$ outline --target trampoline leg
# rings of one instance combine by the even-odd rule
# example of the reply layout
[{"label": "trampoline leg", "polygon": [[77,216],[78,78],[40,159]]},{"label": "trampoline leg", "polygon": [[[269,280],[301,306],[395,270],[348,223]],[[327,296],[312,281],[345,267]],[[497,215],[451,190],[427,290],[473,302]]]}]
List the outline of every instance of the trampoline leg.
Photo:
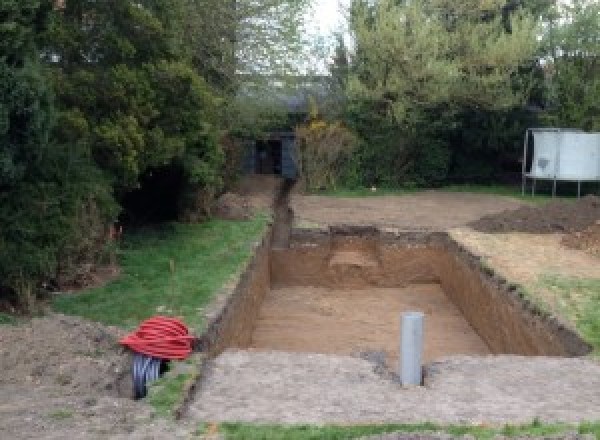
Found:
[{"label": "trampoline leg", "polygon": [[578,181],[578,186],[577,197],[580,198],[581,196],[581,181]]},{"label": "trampoline leg", "polygon": [[523,174],[522,179],[522,196],[525,196],[526,184],[526,178]]},{"label": "trampoline leg", "polygon": [[532,182],[532,186],[531,193],[532,191],[532,196],[535,196],[535,189],[536,183],[536,179],[534,178]]},{"label": "trampoline leg", "polygon": [[557,181],[556,180],[553,180],[553,184],[552,195],[553,199],[556,195],[557,183]]}]

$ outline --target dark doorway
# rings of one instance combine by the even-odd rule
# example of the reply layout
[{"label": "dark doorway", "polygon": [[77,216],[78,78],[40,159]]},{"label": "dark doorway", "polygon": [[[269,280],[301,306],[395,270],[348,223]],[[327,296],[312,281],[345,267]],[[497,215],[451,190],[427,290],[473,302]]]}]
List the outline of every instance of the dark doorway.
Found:
[{"label": "dark doorway", "polygon": [[282,142],[279,140],[267,140],[265,141],[257,141],[256,146],[256,167],[255,172],[258,174],[272,174],[281,175],[282,171]]},{"label": "dark doorway", "polygon": [[140,179],[140,187],[124,195],[121,201],[123,209],[120,219],[122,223],[132,226],[140,226],[148,224],[154,224],[177,220],[179,212],[179,198],[184,185],[184,172],[180,165],[169,165],[148,170]]}]

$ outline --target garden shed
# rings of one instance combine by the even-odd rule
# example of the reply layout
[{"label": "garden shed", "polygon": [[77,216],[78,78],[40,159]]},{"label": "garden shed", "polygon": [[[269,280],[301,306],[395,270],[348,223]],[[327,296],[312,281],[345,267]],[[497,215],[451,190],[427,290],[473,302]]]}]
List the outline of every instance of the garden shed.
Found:
[{"label": "garden shed", "polygon": [[279,175],[287,179],[297,179],[298,173],[296,147],[296,138],[294,132],[287,131],[285,132],[274,132],[263,138],[247,142],[243,168],[245,173],[254,174],[268,174]]}]

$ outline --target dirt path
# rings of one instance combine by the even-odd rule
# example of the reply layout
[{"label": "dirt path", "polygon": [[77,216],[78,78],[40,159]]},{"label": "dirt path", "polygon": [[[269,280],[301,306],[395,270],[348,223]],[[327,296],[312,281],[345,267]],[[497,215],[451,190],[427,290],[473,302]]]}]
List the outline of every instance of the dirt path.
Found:
[{"label": "dirt path", "polygon": [[499,213],[505,210],[514,210],[525,204],[514,198],[491,195],[429,191],[401,196],[389,196],[358,198],[342,198],[294,194],[291,201],[297,225],[337,225],[341,224],[374,225],[398,228],[402,230],[417,230],[438,231],[464,225],[486,215]]},{"label": "dirt path", "polygon": [[424,357],[426,362],[445,356],[459,354],[489,354],[489,349],[474,331],[460,312],[450,301],[438,284],[421,284],[398,288],[331,289],[308,287],[292,287],[275,289],[267,294],[255,324],[251,347],[264,350],[274,350],[355,355],[361,353],[383,354],[389,367],[394,368],[397,364],[399,339],[400,313],[410,310],[422,310],[426,313],[427,327]]},{"label": "dirt path", "polygon": [[376,423],[380,422],[409,423],[428,421],[444,424],[512,424],[529,423],[536,418],[549,422],[574,422],[600,419],[600,363],[585,359],[529,358],[508,356],[457,358],[431,365],[427,370],[426,388],[407,389],[375,372],[373,363],[362,359],[340,356],[275,352],[229,351],[215,359],[202,384],[189,412],[190,420],[263,422],[270,423]]}]

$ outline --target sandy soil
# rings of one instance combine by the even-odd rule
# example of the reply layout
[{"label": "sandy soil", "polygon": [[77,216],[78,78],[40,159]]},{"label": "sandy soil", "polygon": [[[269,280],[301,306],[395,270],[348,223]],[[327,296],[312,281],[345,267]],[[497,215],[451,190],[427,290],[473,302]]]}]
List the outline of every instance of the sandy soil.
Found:
[{"label": "sandy soil", "polygon": [[427,367],[426,387],[404,389],[397,383],[378,373],[373,363],[359,358],[329,355],[271,352],[229,351],[216,358],[206,375],[187,416],[192,420],[264,422],[275,423],[368,423],[386,422],[405,423],[428,421],[444,424],[469,423],[482,424],[529,423],[536,417],[543,421],[561,421],[573,423],[583,420],[600,420],[600,364],[592,360],[556,358],[531,358],[511,356],[453,358]]},{"label": "sandy soil", "polygon": [[416,230],[437,231],[464,225],[486,215],[499,213],[505,210],[514,210],[525,204],[513,198],[490,195],[428,191],[410,195],[357,198],[340,198],[294,194],[290,203],[295,213],[296,225],[338,225],[342,224],[373,225],[398,228],[402,230]]},{"label": "sandy soil", "polygon": [[256,321],[251,346],[256,349],[353,355],[383,353],[389,367],[394,368],[397,364],[399,340],[400,316],[403,311],[420,310],[426,314],[427,327],[424,357],[426,362],[442,357],[457,354],[489,355],[489,349],[471,327],[460,312],[449,300],[438,284],[420,284],[401,288],[334,289],[310,287],[293,287],[274,289],[267,294]]}]

